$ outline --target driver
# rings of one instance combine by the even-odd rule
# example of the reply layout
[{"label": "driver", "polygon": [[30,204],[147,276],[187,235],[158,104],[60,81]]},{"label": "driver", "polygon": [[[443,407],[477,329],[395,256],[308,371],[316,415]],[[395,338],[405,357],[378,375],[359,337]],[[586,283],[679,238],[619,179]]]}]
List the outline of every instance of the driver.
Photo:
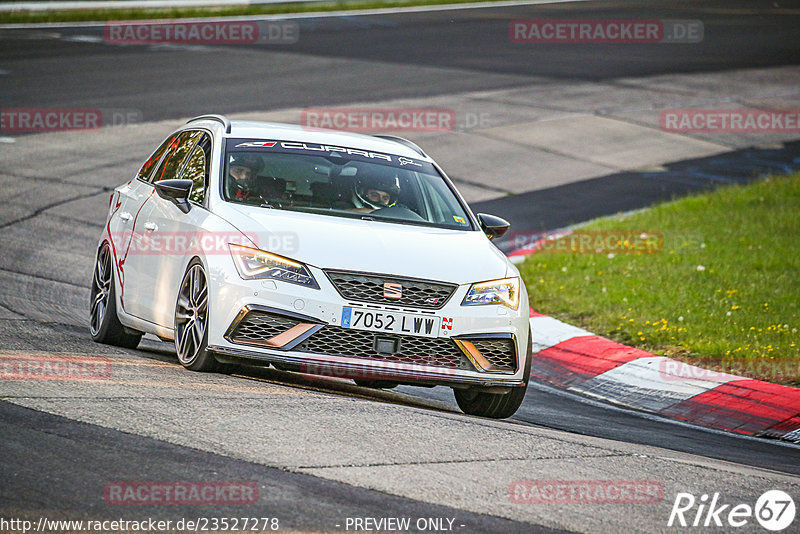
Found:
[{"label": "driver", "polygon": [[394,176],[384,176],[367,179],[359,179],[356,183],[353,198],[353,202],[359,211],[372,211],[384,208],[391,207],[396,205],[400,190],[398,177]]},{"label": "driver", "polygon": [[241,153],[239,154],[231,154],[228,167],[229,183],[229,189],[232,200],[244,202],[261,202],[260,194],[256,189],[256,178],[258,173],[261,168],[261,161],[259,157],[253,154]]}]

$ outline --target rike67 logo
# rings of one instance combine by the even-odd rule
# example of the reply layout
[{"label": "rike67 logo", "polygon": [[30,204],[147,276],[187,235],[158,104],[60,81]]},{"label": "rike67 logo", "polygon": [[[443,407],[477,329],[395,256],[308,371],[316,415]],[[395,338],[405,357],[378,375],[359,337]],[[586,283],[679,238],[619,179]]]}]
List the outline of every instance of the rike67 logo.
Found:
[{"label": "rike67 logo", "polygon": [[756,501],[754,507],[746,503],[735,504],[725,503],[720,497],[719,493],[701,495],[699,499],[692,494],[682,492],[677,494],[667,523],[667,527],[741,527],[749,524],[753,518],[765,529],[772,531],[782,531],[793,523],[796,512],[795,504],[791,496],[780,490],[771,490],[762,494]]}]

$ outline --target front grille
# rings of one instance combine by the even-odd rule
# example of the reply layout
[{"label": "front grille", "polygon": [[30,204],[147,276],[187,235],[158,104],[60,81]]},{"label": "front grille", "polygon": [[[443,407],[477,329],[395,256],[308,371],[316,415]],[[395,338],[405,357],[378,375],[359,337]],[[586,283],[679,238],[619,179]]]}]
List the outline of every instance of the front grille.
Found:
[{"label": "front grille", "polygon": [[384,354],[376,352],[374,346],[376,334],[370,332],[351,330],[333,326],[326,326],[298,345],[294,350],[309,353],[360,358],[381,361],[458,369],[476,370],[456,345],[449,338],[428,338],[416,336],[392,336],[377,334],[381,337],[399,339],[399,351],[394,354]]},{"label": "front grille", "polygon": [[516,371],[516,357],[515,344],[511,338],[485,338],[483,339],[474,339],[470,340],[481,354],[487,360],[497,368],[507,369]]},{"label": "front grille", "polygon": [[[430,281],[402,278],[386,275],[357,273],[353,272],[325,270],[327,275],[341,296],[346,299],[360,301],[426,309],[440,309],[445,304],[457,287],[457,285]],[[384,286],[386,282],[402,285],[402,295],[400,299],[392,299],[384,297]]]},{"label": "front grille", "polygon": [[232,341],[246,343],[251,342],[262,342],[275,337],[300,323],[302,321],[288,317],[259,311],[249,311],[245,316],[235,327],[229,336]]},{"label": "front grille", "polygon": [[[313,323],[301,316],[296,318],[280,314],[275,310],[267,310],[244,308],[225,336],[231,342],[258,345],[324,356],[348,357],[376,361],[473,371],[491,368],[484,362],[475,365],[454,340],[446,337],[430,338],[419,336],[384,334]],[[483,357],[497,372],[514,372],[517,366],[514,340],[509,337],[470,337],[457,343],[475,348],[465,350],[475,357]],[[390,349],[379,352],[375,341],[387,341]],[[480,354],[474,355],[476,349]]]}]

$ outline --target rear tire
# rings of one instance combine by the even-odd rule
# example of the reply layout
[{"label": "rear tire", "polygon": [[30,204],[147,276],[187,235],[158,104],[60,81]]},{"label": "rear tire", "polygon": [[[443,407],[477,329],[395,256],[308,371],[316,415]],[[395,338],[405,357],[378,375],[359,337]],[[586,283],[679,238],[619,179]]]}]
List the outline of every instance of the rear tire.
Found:
[{"label": "rear tire", "polygon": [[218,363],[212,352],[207,350],[208,340],[209,308],[207,279],[203,265],[199,259],[195,258],[190,263],[180,285],[175,310],[175,345],[178,358],[181,365],[190,370],[203,372],[223,371],[226,365]]},{"label": "rear tire", "polygon": [[503,394],[497,394],[482,392],[480,388],[460,389],[453,388],[454,396],[459,407],[465,414],[496,419],[502,419],[510,417],[518,410],[524,399],[529,381],[532,355],[532,333],[529,329],[529,340],[525,368],[523,378],[524,382],[523,386],[512,387],[510,392]]},{"label": "rear tire", "polygon": [[105,242],[98,252],[92,280],[92,286],[90,296],[90,333],[93,341],[125,348],[136,348],[144,334],[127,329],[120,323],[117,313],[116,307],[115,286],[113,272],[113,261],[109,245]]}]

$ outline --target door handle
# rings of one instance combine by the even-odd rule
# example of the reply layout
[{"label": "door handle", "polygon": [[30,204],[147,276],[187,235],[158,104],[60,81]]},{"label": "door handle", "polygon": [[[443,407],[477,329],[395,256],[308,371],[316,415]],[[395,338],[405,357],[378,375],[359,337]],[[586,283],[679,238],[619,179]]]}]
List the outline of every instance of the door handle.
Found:
[{"label": "door handle", "polygon": [[158,228],[157,224],[152,222],[146,222],[144,225],[145,230],[150,231],[156,231]]},{"label": "door handle", "polygon": [[119,217],[122,221],[127,222],[131,220],[132,219],[132,215],[130,213],[126,212],[121,212],[119,215]]}]

